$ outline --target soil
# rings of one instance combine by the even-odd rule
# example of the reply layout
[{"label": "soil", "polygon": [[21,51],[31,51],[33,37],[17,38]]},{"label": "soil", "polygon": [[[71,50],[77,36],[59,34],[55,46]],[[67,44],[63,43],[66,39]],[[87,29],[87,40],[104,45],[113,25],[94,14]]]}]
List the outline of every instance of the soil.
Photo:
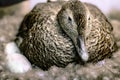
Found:
[{"label": "soil", "polygon": [[4,52],[4,48],[6,44],[7,43],[14,39],[20,24],[23,19],[23,17],[26,15],[24,14],[13,13],[9,14],[7,12],[6,16],[5,14],[0,17],[0,80],[120,80],[120,21],[118,20],[112,19],[110,20],[114,28],[113,34],[115,35],[115,39],[118,45],[118,51],[114,52],[112,58],[108,59],[104,59],[104,61],[101,61],[95,64],[91,63],[89,63],[83,66],[78,64],[76,64],[76,65],[72,63],[70,64],[65,68],[60,68],[55,66],[51,67],[48,71],[44,71],[36,67],[31,70],[27,72],[22,74],[18,74],[12,73],[6,68],[4,58],[5,60],[5,56],[6,56]]}]

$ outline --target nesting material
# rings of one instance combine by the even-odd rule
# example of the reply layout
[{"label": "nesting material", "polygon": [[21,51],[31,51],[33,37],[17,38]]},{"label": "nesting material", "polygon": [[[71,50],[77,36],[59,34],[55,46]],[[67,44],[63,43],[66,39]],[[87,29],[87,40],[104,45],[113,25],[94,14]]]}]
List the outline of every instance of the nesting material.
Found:
[{"label": "nesting material", "polygon": [[12,72],[17,73],[23,73],[28,71],[32,69],[31,65],[27,59],[27,58],[24,57],[20,52],[18,48],[14,42],[11,42],[9,43],[5,46],[6,60],[5,59],[6,63],[6,67]]}]

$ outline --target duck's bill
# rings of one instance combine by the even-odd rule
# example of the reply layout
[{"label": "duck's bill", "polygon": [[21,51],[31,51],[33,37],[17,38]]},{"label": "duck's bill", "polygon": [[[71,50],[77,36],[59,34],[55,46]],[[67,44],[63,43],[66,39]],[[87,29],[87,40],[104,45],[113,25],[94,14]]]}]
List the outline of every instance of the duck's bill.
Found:
[{"label": "duck's bill", "polygon": [[84,40],[82,36],[79,36],[77,40],[78,41],[77,44],[78,47],[77,48],[78,53],[81,58],[84,62],[88,61],[89,56],[85,46],[85,44]]}]

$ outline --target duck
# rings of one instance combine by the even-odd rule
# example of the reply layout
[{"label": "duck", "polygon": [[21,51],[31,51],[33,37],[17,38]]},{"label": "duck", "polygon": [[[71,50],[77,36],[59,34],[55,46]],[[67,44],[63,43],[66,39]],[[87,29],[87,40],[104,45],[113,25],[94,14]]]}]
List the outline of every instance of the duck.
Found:
[{"label": "duck", "polygon": [[19,48],[20,50],[31,63],[39,67],[44,70],[48,70],[51,66],[55,65],[59,67],[64,67],[68,65],[70,63],[79,61],[80,62],[95,62],[111,56],[112,54],[116,49],[116,45],[113,34],[111,33],[113,29],[112,26],[102,12],[95,6],[91,4],[85,3],[83,3],[77,0],[74,0],[70,1],[66,1],[42,3],[37,4],[25,17],[22,22],[16,36],[15,42]]},{"label": "duck", "polygon": [[[75,8],[74,8],[71,3],[70,6],[64,6],[58,14],[58,22],[61,24],[59,24],[66,33],[71,39],[72,40],[77,51],[81,57],[83,61],[92,62],[97,62],[104,59],[104,58],[108,58],[111,57],[113,52],[117,50],[117,45],[114,39],[114,35],[112,34],[113,28],[111,24],[105,16],[100,9],[99,9],[94,5],[87,3],[83,3],[83,7],[82,4],[79,4],[79,10],[75,12]],[[71,9],[72,10],[63,9],[66,7]],[[67,21],[66,19],[68,19],[68,23]],[[73,12],[70,12],[71,11]],[[66,14],[68,15],[65,15]]]}]

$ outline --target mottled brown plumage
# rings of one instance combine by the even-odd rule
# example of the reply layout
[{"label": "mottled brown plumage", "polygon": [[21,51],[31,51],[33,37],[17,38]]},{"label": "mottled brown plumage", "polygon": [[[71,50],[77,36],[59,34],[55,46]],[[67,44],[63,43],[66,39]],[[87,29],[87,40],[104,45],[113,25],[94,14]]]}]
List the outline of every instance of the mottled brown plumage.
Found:
[{"label": "mottled brown plumage", "polygon": [[85,60],[87,61],[97,61],[105,58],[111,56],[112,52],[116,50],[116,45],[112,33],[111,35],[112,27],[111,25],[101,11],[94,6],[86,3],[84,4],[78,1],[72,1],[68,2],[55,2],[43,3],[37,4],[34,8],[30,13],[26,15],[20,27],[19,31],[17,35],[16,44],[21,43],[18,45],[23,54],[28,58],[30,62],[38,66],[43,69],[48,69],[50,66],[55,65],[60,67],[64,67],[69,63],[74,62],[77,60],[79,60],[77,55],[79,54],[79,57],[82,58],[81,55],[85,53],[89,53],[88,57],[90,58]]},{"label": "mottled brown plumage", "polygon": [[[48,69],[50,66],[55,65],[60,67],[64,67],[69,63],[73,62],[75,58],[75,54],[76,52],[72,43],[68,36],[61,30],[59,25],[57,21],[57,14],[59,10],[60,10],[62,5],[66,3],[61,2],[57,3],[58,2],[54,2],[52,3],[41,3],[34,7],[34,9],[27,15],[26,16],[23,21],[20,27],[19,32],[17,36],[19,37],[17,38],[22,37],[23,39],[23,40],[19,47],[20,49],[23,53],[29,60],[32,63],[38,66],[43,69]],[[20,42],[19,40],[18,43]]]},{"label": "mottled brown plumage", "polygon": [[113,52],[117,50],[117,46],[115,42],[114,37],[112,33],[113,28],[112,26],[105,16],[96,6],[86,3],[85,4],[89,11],[86,13],[88,14],[87,21],[87,25],[85,29],[85,41],[88,52],[90,56],[88,61],[96,62],[105,58],[111,57]]}]

